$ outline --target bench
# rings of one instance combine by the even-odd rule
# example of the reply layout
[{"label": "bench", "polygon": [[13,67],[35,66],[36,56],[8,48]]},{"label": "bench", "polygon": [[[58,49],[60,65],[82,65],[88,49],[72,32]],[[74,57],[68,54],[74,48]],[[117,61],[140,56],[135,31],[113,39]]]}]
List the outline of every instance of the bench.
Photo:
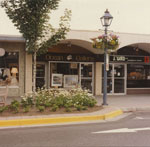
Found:
[{"label": "bench", "polygon": [[0,105],[6,106],[4,105],[6,105],[6,101],[8,94],[8,86],[7,84],[5,89],[4,87],[0,92]]}]

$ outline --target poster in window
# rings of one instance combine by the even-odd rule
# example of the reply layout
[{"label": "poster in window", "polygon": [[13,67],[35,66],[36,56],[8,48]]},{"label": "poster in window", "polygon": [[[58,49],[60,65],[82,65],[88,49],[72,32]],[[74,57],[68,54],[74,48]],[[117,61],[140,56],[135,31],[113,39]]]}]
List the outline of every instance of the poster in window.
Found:
[{"label": "poster in window", "polygon": [[77,67],[77,63],[71,63],[70,66],[71,69],[77,69],[78,65]]},{"label": "poster in window", "polygon": [[64,75],[64,87],[76,87],[78,84],[78,75]]},{"label": "poster in window", "polygon": [[51,85],[54,86],[62,86],[62,79],[63,75],[61,74],[52,74],[52,81]]}]

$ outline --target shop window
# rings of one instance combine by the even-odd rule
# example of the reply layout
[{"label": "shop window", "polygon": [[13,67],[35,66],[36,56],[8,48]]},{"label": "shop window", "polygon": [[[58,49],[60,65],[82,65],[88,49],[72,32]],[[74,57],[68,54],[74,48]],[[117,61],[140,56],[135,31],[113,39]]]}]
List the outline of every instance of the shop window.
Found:
[{"label": "shop window", "polygon": [[79,83],[79,64],[77,63],[51,63],[50,68],[51,66],[51,72],[50,70],[51,76],[50,74],[51,78],[51,82],[50,83],[51,87],[66,87],[64,88],[74,87],[78,85]]},{"label": "shop window", "polygon": [[150,65],[142,65],[132,64],[131,66],[131,64],[127,66],[127,88],[150,88]]},{"label": "shop window", "polygon": [[0,86],[2,86],[6,85],[6,81],[9,81],[9,85],[12,86],[18,86],[19,82],[19,53],[17,52],[6,52],[4,56],[0,57]]}]

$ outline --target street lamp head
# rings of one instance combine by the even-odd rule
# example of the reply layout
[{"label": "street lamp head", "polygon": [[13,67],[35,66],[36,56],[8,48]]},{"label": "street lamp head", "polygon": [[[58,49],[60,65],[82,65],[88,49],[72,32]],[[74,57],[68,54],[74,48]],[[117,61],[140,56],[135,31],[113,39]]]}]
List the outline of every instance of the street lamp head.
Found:
[{"label": "street lamp head", "polygon": [[110,26],[113,18],[111,14],[109,12],[107,8],[104,14],[100,19],[103,26],[106,27]]}]

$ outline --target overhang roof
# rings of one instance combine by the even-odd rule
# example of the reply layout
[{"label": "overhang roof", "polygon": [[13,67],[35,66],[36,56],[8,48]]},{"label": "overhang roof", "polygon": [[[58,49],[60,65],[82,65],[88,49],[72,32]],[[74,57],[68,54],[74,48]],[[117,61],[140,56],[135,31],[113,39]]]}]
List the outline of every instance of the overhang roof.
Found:
[{"label": "overhang roof", "polygon": [[25,40],[22,36],[10,35],[0,35],[0,42],[25,42]]}]

